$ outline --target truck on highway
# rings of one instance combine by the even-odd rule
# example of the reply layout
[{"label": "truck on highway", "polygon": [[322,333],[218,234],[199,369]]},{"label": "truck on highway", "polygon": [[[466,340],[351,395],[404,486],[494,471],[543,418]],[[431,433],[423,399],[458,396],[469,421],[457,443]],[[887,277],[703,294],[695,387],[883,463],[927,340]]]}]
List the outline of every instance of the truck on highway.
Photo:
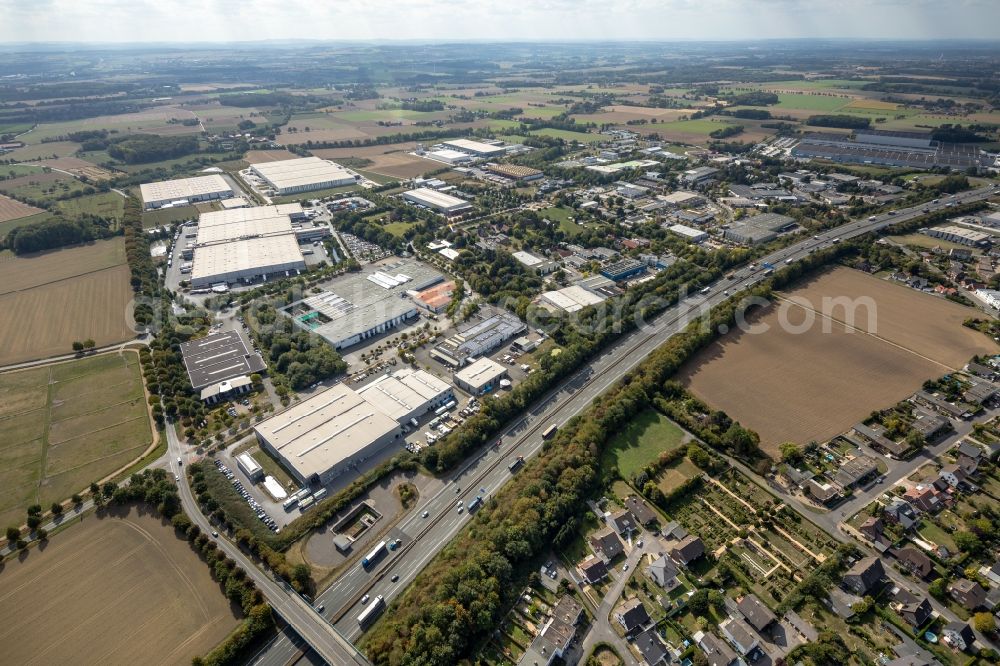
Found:
[{"label": "truck on highway", "polygon": [[377,545],[362,559],[362,566],[364,569],[368,569],[378,561],[387,551],[387,541],[382,541]]},{"label": "truck on highway", "polygon": [[371,603],[357,618],[358,623],[360,627],[365,628],[381,615],[385,606],[383,595],[378,595]]},{"label": "truck on highway", "polygon": [[511,473],[513,473],[523,465],[525,461],[523,456],[518,456],[515,460],[508,465],[508,468]]},{"label": "truck on highway", "polygon": [[481,506],[483,501],[482,496],[478,496],[468,503],[468,511],[471,512],[475,510],[480,506]]},{"label": "truck on highway", "polygon": [[557,425],[553,424],[544,430],[542,434],[542,438],[546,440],[551,438],[554,436],[558,429]]}]

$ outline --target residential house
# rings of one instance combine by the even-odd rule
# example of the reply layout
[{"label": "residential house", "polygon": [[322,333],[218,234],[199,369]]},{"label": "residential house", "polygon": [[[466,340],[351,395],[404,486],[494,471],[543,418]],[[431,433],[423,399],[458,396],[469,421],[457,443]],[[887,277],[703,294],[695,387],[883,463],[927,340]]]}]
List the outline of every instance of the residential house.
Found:
[{"label": "residential house", "polygon": [[650,627],[637,635],[634,642],[639,651],[646,666],[656,666],[669,663],[670,656],[666,646],[656,631],[654,627]]},{"label": "residential house", "polygon": [[552,610],[552,614],[542,627],[518,662],[519,666],[550,666],[557,658],[562,659],[575,637],[577,626],[583,613],[583,607],[572,595],[564,595]]},{"label": "residential house", "polygon": [[996,561],[992,566],[988,567],[984,566],[979,569],[979,573],[989,581],[992,587],[1000,586],[1000,561]]},{"label": "residential house", "polygon": [[933,562],[929,556],[922,551],[911,546],[908,546],[899,550],[894,553],[901,565],[913,574],[920,578],[925,579],[933,572]]},{"label": "residential house", "polygon": [[666,538],[679,541],[687,537],[688,533],[685,528],[676,521],[671,521],[661,529],[661,535]]},{"label": "residential house", "polygon": [[777,617],[756,595],[751,593],[742,597],[736,605],[741,615],[759,632],[763,632],[777,621]]},{"label": "residential house", "polygon": [[881,542],[884,531],[884,523],[881,518],[869,517],[859,527],[859,532],[869,540],[873,542]]},{"label": "residential house", "polygon": [[913,506],[917,510],[928,513],[936,513],[945,507],[946,501],[945,495],[931,485],[925,484],[919,484],[904,493],[903,498]]},{"label": "residential house", "polygon": [[609,525],[613,527],[618,533],[624,535],[635,531],[638,527],[635,519],[627,508],[610,515],[608,521]]},{"label": "residential house", "polygon": [[997,379],[997,371],[995,368],[971,361],[966,367],[966,370],[970,373],[981,378],[986,379],[991,381]]},{"label": "residential house", "polygon": [[986,382],[979,382],[971,385],[963,394],[963,400],[968,403],[981,405],[991,400],[996,396],[997,390],[993,384]]},{"label": "residential house", "polygon": [[932,441],[952,428],[951,422],[943,416],[930,414],[922,414],[911,424],[912,428],[924,437],[928,441]]},{"label": "residential house", "polygon": [[975,635],[972,629],[966,622],[954,621],[947,624],[944,628],[942,634],[945,641],[954,648],[963,651],[969,650],[973,645],[975,641]]},{"label": "residential house", "polygon": [[610,528],[607,527],[593,535],[589,538],[590,545],[595,554],[602,559],[605,563],[609,563],[616,557],[624,552],[624,546],[616,533]]},{"label": "residential house", "polygon": [[907,501],[900,498],[894,498],[889,505],[884,508],[883,515],[887,521],[900,525],[907,530],[914,526],[919,521],[919,517],[911,505]]},{"label": "residential house", "polygon": [[853,426],[853,430],[857,435],[866,439],[874,448],[882,450],[895,456],[900,457],[906,454],[910,447],[904,442],[898,442],[891,439],[886,436],[886,429],[879,424],[875,424],[868,426],[863,423],[858,423]]},{"label": "residential house", "polygon": [[844,574],[843,581],[845,586],[851,591],[859,595],[865,595],[872,591],[885,576],[885,571],[879,557],[871,556],[859,560]]},{"label": "residential house", "polygon": [[604,579],[607,575],[608,571],[606,564],[601,558],[591,555],[578,566],[581,574],[586,582],[593,585]]},{"label": "residential house", "polygon": [[987,595],[985,589],[977,582],[962,578],[951,583],[948,587],[948,592],[951,597],[969,611],[974,611],[981,607],[985,604]]},{"label": "residential house", "polygon": [[966,407],[953,404],[941,398],[926,391],[920,390],[915,393],[913,397],[914,400],[931,408],[942,412],[949,417],[959,419],[964,419],[971,415],[969,411]]},{"label": "residential house", "polygon": [[956,459],[956,463],[962,470],[965,473],[966,477],[970,477],[977,472],[979,465],[979,461],[973,458],[970,458],[959,453]]},{"label": "residential house", "polygon": [[679,582],[677,578],[679,571],[673,561],[662,555],[649,565],[646,571],[649,576],[662,588],[669,591],[675,588]]},{"label": "residential house", "polygon": [[861,483],[879,473],[877,460],[869,456],[863,455],[853,458],[844,462],[836,472],[834,477],[835,481],[844,488],[850,488]]},{"label": "residential house", "polygon": [[615,618],[623,628],[627,634],[632,634],[641,629],[650,622],[650,618],[644,606],[638,596],[628,600],[617,609],[614,614]]},{"label": "residential house", "polygon": [[688,535],[670,549],[670,557],[676,562],[684,566],[686,566],[694,560],[704,555],[705,550],[703,541],[698,537],[693,535]]},{"label": "residential house", "polygon": [[633,516],[638,524],[645,526],[652,524],[658,520],[658,515],[649,505],[646,501],[641,498],[634,495],[629,495],[624,502],[626,506]]},{"label": "residential house", "polygon": [[842,490],[839,486],[826,482],[819,482],[814,478],[807,481],[806,486],[806,490],[814,499],[823,504],[825,504],[840,496]]},{"label": "residential house", "polygon": [[708,666],[729,666],[738,660],[738,655],[726,642],[709,632],[702,632],[698,631],[693,637],[704,653],[707,660]]},{"label": "residential house", "polygon": [[915,629],[923,626],[932,616],[933,609],[929,600],[927,597],[918,597],[904,590],[899,590],[893,601],[892,607],[909,625]]},{"label": "residential house", "polygon": [[800,470],[795,468],[790,465],[783,465],[781,473],[787,481],[789,485],[804,489],[808,481],[814,478],[815,474],[809,470]]},{"label": "residential house", "polygon": [[971,443],[966,440],[962,440],[957,447],[956,455],[963,455],[977,461],[981,461],[983,457],[983,450],[978,446]]},{"label": "residential house", "polygon": [[942,467],[939,473],[939,478],[943,480],[953,488],[957,488],[967,480],[968,476],[963,468],[957,464],[950,464]]},{"label": "residential house", "polygon": [[740,655],[745,657],[759,649],[759,639],[747,623],[738,618],[730,618],[720,623],[719,628]]}]

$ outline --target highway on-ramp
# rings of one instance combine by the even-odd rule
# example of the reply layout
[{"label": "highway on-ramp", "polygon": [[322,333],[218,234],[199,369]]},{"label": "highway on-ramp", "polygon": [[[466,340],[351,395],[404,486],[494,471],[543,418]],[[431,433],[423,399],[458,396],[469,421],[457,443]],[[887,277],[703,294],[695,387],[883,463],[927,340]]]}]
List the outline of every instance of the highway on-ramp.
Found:
[{"label": "highway on-ramp", "polygon": [[[958,194],[953,197],[850,222],[776,251],[753,264],[733,271],[698,293],[687,296],[652,321],[617,340],[592,361],[555,388],[501,434],[501,447],[490,446],[452,475],[442,490],[423,500],[385,538],[401,540],[401,548],[387,554],[368,571],[355,561],[315,602],[325,606],[324,614],[344,636],[355,642],[362,632],[356,618],[364,607],[361,597],[382,595],[387,605],[410,583],[429,561],[450,541],[470,518],[468,510],[457,512],[460,499],[465,505],[478,494],[492,495],[512,476],[507,465],[519,456],[529,458],[542,447],[541,432],[551,424],[561,425],[584,410],[600,395],[688,323],[738,293],[766,280],[772,270],[766,264],[779,268],[802,259],[817,249],[962,203],[984,200],[997,192],[990,186]],[[252,663],[282,665],[295,658],[298,649],[286,638],[279,638]]]}]

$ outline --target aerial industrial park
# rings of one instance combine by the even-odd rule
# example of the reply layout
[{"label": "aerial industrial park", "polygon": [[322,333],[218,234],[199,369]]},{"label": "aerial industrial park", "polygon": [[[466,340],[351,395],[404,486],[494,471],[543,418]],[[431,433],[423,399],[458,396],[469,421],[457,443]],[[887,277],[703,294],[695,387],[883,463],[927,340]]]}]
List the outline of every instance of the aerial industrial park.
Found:
[{"label": "aerial industrial park", "polygon": [[[860,41],[353,43],[226,45],[7,44],[0,73],[0,385],[0,599],[9,663],[56,664],[635,666],[963,666],[1000,663],[1000,48],[991,41]],[[990,8],[955,8],[988,23]]]}]

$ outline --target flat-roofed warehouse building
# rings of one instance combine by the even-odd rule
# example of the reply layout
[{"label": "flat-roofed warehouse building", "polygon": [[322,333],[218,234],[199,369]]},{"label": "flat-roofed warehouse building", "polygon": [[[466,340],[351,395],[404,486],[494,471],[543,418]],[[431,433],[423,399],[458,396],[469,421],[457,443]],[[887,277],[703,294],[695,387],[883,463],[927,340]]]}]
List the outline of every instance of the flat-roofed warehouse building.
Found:
[{"label": "flat-roofed warehouse building", "polygon": [[507,368],[487,357],[483,357],[454,373],[453,378],[456,386],[472,395],[480,395],[493,389],[500,380],[508,376]]},{"label": "flat-roofed warehouse building", "polygon": [[297,328],[318,334],[337,350],[349,347],[386,332],[418,316],[418,308],[410,297],[444,280],[441,273],[419,262],[405,260],[378,266],[366,266],[361,272],[345,274],[328,283],[323,291],[291,304],[281,311],[290,317]]},{"label": "flat-roofed warehouse building", "polygon": [[223,382],[262,372],[267,368],[260,355],[254,352],[240,331],[232,330],[181,343],[180,349],[189,379],[194,391],[209,392]]},{"label": "flat-roofed warehouse building", "polygon": [[351,171],[333,162],[313,156],[308,157],[254,164],[249,168],[254,174],[266,182],[277,195],[284,195],[357,184],[358,177]]},{"label": "flat-roofed warehouse building", "polygon": [[426,371],[408,368],[381,377],[357,391],[360,395],[401,424],[435,409],[446,403],[454,397],[451,387],[445,382]]},{"label": "flat-roofed warehouse building", "polygon": [[558,290],[544,292],[539,299],[540,303],[568,313],[573,313],[579,311],[588,306],[599,304],[605,300],[604,296],[590,291],[578,285],[572,285]]},{"label": "flat-roofed warehouse building", "polygon": [[458,139],[441,142],[447,148],[459,151],[478,157],[497,157],[505,154],[507,150],[504,146],[500,146],[467,139]]},{"label": "flat-roofed warehouse building", "polygon": [[255,426],[254,430],[262,447],[284,463],[285,468],[302,484],[326,483],[358,466],[401,438],[401,424],[363,396],[343,384],[337,384],[298,403]]},{"label": "flat-roofed warehouse building", "polygon": [[231,198],[235,195],[229,184],[221,175],[213,174],[204,176],[140,184],[140,192],[145,210],[155,209],[180,203],[184,204]]},{"label": "flat-roofed warehouse building", "polygon": [[947,225],[945,226],[929,228],[925,231],[926,235],[955,243],[973,247],[981,247],[986,245],[990,242],[992,238],[990,234],[985,232],[964,228],[956,225]]},{"label": "flat-roofed warehouse building", "polygon": [[301,270],[306,266],[291,219],[303,216],[301,205],[295,204],[234,209],[205,213],[200,216],[196,239],[193,249],[193,266],[190,279],[192,286],[199,287],[222,283],[248,282],[271,275]]},{"label": "flat-roofed warehouse building", "polygon": [[434,347],[430,352],[431,356],[444,364],[457,368],[462,367],[472,359],[484,356],[490,353],[508,341],[522,334],[528,328],[516,315],[503,311],[491,315],[485,312],[478,321],[464,325],[456,333]]},{"label": "flat-roofed warehouse building", "polygon": [[447,215],[453,215],[472,208],[470,203],[462,199],[430,188],[422,187],[406,191],[399,195],[405,200],[411,203],[427,207]]}]

